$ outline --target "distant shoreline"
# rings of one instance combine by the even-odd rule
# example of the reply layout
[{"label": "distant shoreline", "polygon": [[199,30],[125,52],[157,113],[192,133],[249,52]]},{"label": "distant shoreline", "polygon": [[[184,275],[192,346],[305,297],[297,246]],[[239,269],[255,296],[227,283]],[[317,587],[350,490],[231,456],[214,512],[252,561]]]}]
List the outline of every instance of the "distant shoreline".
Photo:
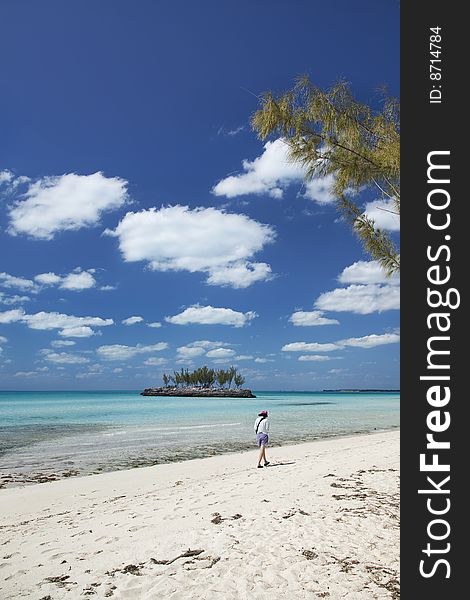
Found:
[{"label": "distant shoreline", "polygon": [[372,392],[377,393],[381,392],[388,393],[400,393],[400,389],[323,389],[322,392],[348,393],[368,393]]}]

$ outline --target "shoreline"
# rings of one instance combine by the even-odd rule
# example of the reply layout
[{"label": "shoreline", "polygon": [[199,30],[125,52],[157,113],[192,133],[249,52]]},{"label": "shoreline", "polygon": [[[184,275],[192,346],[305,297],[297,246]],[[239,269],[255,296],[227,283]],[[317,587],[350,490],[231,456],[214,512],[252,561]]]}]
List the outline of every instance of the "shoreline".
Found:
[{"label": "shoreline", "polygon": [[[101,467],[99,472],[90,473],[81,471],[75,466],[65,469],[59,469],[55,472],[46,472],[44,468],[39,471],[24,472],[12,471],[10,473],[0,474],[0,493],[4,490],[21,488],[70,479],[80,478],[124,471],[131,471],[163,465],[175,465],[195,460],[203,460],[217,456],[230,456],[252,452],[256,447],[254,442],[241,448],[204,456],[186,458],[181,460],[155,462],[149,458],[152,464],[136,464],[132,466],[121,468],[111,468]],[[391,427],[376,429],[368,431],[362,431],[325,435],[310,439],[298,441],[288,440],[284,442],[270,442],[270,448],[281,448],[313,443],[335,439],[346,439],[352,437],[373,435],[379,433],[391,432],[400,430],[399,425]]]},{"label": "shoreline", "polygon": [[228,600],[273,597],[282,600],[319,598],[357,600],[398,599],[399,507],[398,484],[399,454],[399,430],[332,438],[268,449],[269,468],[256,469],[257,450],[68,479],[22,488],[0,490],[0,506],[3,516],[2,568],[0,572],[0,591],[11,600],[27,597],[36,600],[49,596],[55,599],[92,595],[98,598],[149,600],[156,598],[203,600],[218,597]]}]

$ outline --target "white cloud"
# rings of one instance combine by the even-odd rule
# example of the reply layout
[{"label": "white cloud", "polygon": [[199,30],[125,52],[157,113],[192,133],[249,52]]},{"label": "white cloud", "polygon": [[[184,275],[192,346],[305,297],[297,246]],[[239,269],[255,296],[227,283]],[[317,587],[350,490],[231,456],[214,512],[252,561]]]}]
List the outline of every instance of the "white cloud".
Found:
[{"label": "white cloud", "polygon": [[303,197],[307,198],[320,204],[329,204],[335,201],[336,197],[332,194],[331,190],[334,182],[334,175],[326,175],[328,176],[315,178],[307,182],[306,181]]},{"label": "white cloud", "polygon": [[81,379],[86,379],[99,376],[102,373],[94,372],[86,372],[84,373],[79,373],[75,375],[76,378]]},{"label": "white cloud", "polygon": [[100,317],[80,317],[53,312],[48,313],[43,311],[33,314],[28,314],[22,309],[14,309],[0,313],[0,323],[8,323],[19,322],[24,324],[31,329],[40,330],[47,330],[60,329],[59,335],[66,337],[87,337],[93,334],[92,327],[105,326],[113,325],[113,319],[104,319]]},{"label": "white cloud", "polygon": [[274,360],[273,359],[263,358],[257,357],[259,358],[255,358],[254,361],[255,363],[259,363],[262,364],[270,362],[274,362]]},{"label": "white cloud", "polygon": [[162,326],[163,325],[159,322],[154,322],[150,323],[147,323],[147,326],[151,328],[161,328]]},{"label": "white cloud", "polygon": [[334,324],[340,324],[336,319],[330,319],[323,316],[323,311],[313,311],[309,312],[301,311],[297,311],[292,314],[289,320],[293,325],[298,326],[318,326]]},{"label": "white cloud", "polygon": [[152,357],[146,360],[145,360],[143,364],[149,366],[159,366],[163,365],[167,363],[167,359],[163,358]]},{"label": "white cloud", "polygon": [[387,333],[389,334],[376,335],[378,334],[373,334],[358,338],[353,338],[345,339],[340,342],[343,346],[349,346],[363,348],[370,348],[382,345],[397,343],[400,341],[400,336],[395,333]]},{"label": "white cloud", "polygon": [[12,376],[17,377],[31,377],[40,375],[35,371],[27,371],[29,372],[24,371],[21,371],[17,372]]},{"label": "white cloud", "polygon": [[[218,182],[211,191],[214,195],[232,198],[249,194],[267,195],[277,199],[282,198],[284,192],[288,186],[294,183],[301,184],[305,177],[305,168],[298,163],[294,163],[288,159],[289,148],[283,139],[280,138],[274,141],[265,143],[263,153],[252,161],[246,159],[242,161],[243,172],[237,175],[231,175]],[[322,178],[317,178],[305,183],[304,192],[299,195],[322,204],[332,203],[334,199],[330,191],[333,180],[332,175]]]},{"label": "white cloud", "polygon": [[354,283],[357,284],[378,284],[399,285],[400,281],[399,275],[395,273],[388,278],[378,261],[357,261],[344,269],[338,278],[339,283],[348,284]]},{"label": "white cloud", "polygon": [[282,347],[282,351],[289,352],[328,352],[346,348],[346,347],[371,348],[382,345],[386,345],[399,342],[400,338],[399,334],[395,333],[387,333],[385,334],[372,334],[358,338],[348,338],[332,343],[328,343],[322,344],[318,343],[296,342],[287,344]]},{"label": "white cloud", "polygon": [[164,342],[162,342],[155,344],[146,346],[139,344],[135,346],[129,346],[117,344],[113,345],[106,345],[98,347],[96,352],[97,352],[99,356],[106,360],[127,360],[139,354],[143,354],[160,351],[168,348],[168,344]]},{"label": "white cloud", "polygon": [[117,287],[112,285],[104,285],[100,287],[101,292],[102,291],[113,291],[117,289]]},{"label": "white cloud", "polygon": [[392,199],[387,201],[381,200],[377,200],[366,204],[365,209],[365,214],[370,218],[374,220],[376,226],[382,229],[390,231],[400,231],[400,216],[396,212],[396,207]]},{"label": "white cloud", "polygon": [[96,363],[88,366],[88,371],[83,373],[80,373],[75,376],[78,378],[87,378],[95,376],[102,375],[104,371],[103,372],[103,367],[100,363]]},{"label": "white cloud", "polygon": [[11,309],[11,310],[0,312],[0,323],[5,324],[16,322],[21,320],[25,313],[23,309]]},{"label": "white cloud", "polygon": [[314,343],[300,342],[294,342],[285,345],[282,347],[282,351],[287,352],[328,352],[337,350],[342,348],[338,343],[320,343],[312,342]]},{"label": "white cloud", "polygon": [[30,297],[26,296],[14,295],[9,295],[11,296],[6,295],[2,292],[0,292],[0,303],[5,305],[9,305],[22,304],[25,302],[30,301]]},{"label": "white cloud", "polygon": [[323,355],[303,355],[299,356],[298,360],[303,362],[308,361],[320,362],[332,360],[332,357],[327,356]]},{"label": "white cloud", "polygon": [[338,323],[338,321],[327,319],[325,321],[321,311],[334,311],[338,312],[345,311],[360,314],[367,314],[400,308],[399,276],[397,273],[388,278],[377,261],[357,261],[342,270],[338,278],[339,282],[345,284],[352,284],[347,287],[335,289],[321,294],[314,303],[314,307],[322,310],[309,312],[298,311],[291,316],[290,321],[295,325],[312,325],[332,323]]},{"label": "white cloud", "polygon": [[232,345],[229,343],[220,341],[198,340],[187,344],[188,347],[193,347],[204,348],[207,350],[220,347],[228,346]]},{"label": "white cloud", "polygon": [[224,136],[228,136],[232,137],[237,135],[244,130],[245,130],[245,127],[246,126],[242,125],[230,130],[228,130],[223,126],[221,126],[217,132],[218,137],[219,136],[223,135]]},{"label": "white cloud", "polygon": [[81,356],[63,352],[59,353],[51,352],[45,356],[45,360],[59,364],[84,364],[90,362],[88,358]]},{"label": "white cloud", "polygon": [[261,224],[242,214],[234,214],[213,208],[198,208],[191,210],[186,206],[175,205],[158,210],[154,208],[136,213],[130,212],[125,215],[114,231],[106,230],[107,235],[118,237],[120,250],[126,262],[145,261],[153,271],[176,271],[203,272],[208,275],[208,283],[216,285],[229,285],[233,287],[246,287],[259,280],[270,278],[272,269],[264,263],[254,263],[249,260],[267,244],[273,241],[275,237],[274,231],[270,226]]},{"label": "white cloud", "polygon": [[272,278],[272,271],[270,265],[263,263],[258,263],[240,262],[229,266],[212,269],[206,283],[212,285],[229,286],[235,288],[245,288],[258,281],[268,280]]},{"label": "white cloud", "polygon": [[80,317],[53,312],[46,312],[42,311],[38,313],[24,316],[22,320],[25,321],[29,328],[43,330],[87,326],[91,327],[96,326],[108,326],[113,324],[113,319],[104,319],[100,317]]},{"label": "white cloud", "polygon": [[30,177],[24,176],[17,176],[10,182],[8,191],[11,193],[15,191],[18,186],[29,183],[32,181]]},{"label": "white cloud", "polygon": [[239,361],[249,360],[253,360],[255,358],[251,355],[238,355],[234,357],[234,360]]},{"label": "white cloud", "polygon": [[189,358],[190,358],[203,355],[205,352],[204,348],[200,347],[181,346],[183,347],[177,347],[177,352],[180,357]]},{"label": "white cloud", "polygon": [[10,183],[13,179],[14,176],[12,172],[8,170],[3,170],[1,171],[0,172],[0,185],[6,183]]},{"label": "white cloud", "polygon": [[59,284],[62,280],[62,277],[61,277],[56,274],[52,272],[48,272],[46,273],[42,273],[35,276],[34,278],[36,282],[42,285],[55,285]]},{"label": "white cloud", "polygon": [[70,273],[61,280],[60,288],[73,291],[80,291],[86,289],[90,289],[96,285],[96,281],[92,274],[88,271],[80,271],[78,272]]},{"label": "white cloud", "polygon": [[341,312],[346,311],[358,314],[369,314],[375,312],[382,312],[387,310],[398,309],[400,305],[400,292],[398,287],[394,286],[383,286],[376,284],[370,284],[366,285],[351,285],[346,288],[340,288],[321,294],[315,303],[315,307],[324,310]]},{"label": "white cloud", "polygon": [[127,326],[133,325],[144,321],[144,319],[140,316],[132,316],[122,320],[122,324],[126,325]]},{"label": "white cloud", "polygon": [[232,137],[237,135],[246,128],[244,127],[246,126],[242,125],[235,128],[236,129],[229,130],[227,131],[227,135]]},{"label": "white cloud", "polygon": [[263,153],[252,161],[246,159],[242,161],[243,173],[229,176],[221,180],[213,187],[212,192],[217,196],[224,196],[230,198],[248,194],[265,194],[275,198],[282,197],[284,189],[293,182],[299,182],[303,180],[304,170],[299,164],[295,164],[288,160],[288,146],[281,138],[274,141],[269,141],[265,144]]},{"label": "white cloud", "polygon": [[84,270],[79,267],[72,272],[63,276],[58,275],[52,272],[42,273],[34,276],[34,281],[26,278],[14,276],[7,273],[0,273],[0,286],[7,288],[14,288],[35,293],[48,286],[58,286],[62,289],[74,291],[79,291],[91,288],[96,285],[96,281],[93,275],[95,269]]},{"label": "white cloud", "polygon": [[19,277],[14,276],[4,272],[0,273],[0,286],[7,288],[16,288],[25,291],[36,291],[38,286],[36,285],[34,281],[25,278]]},{"label": "white cloud", "polygon": [[55,340],[51,342],[51,346],[55,347],[55,348],[72,346],[76,344],[76,342],[71,340]]},{"label": "white cloud", "polygon": [[63,337],[70,337],[85,338],[90,337],[97,334],[91,327],[87,326],[76,326],[74,327],[67,327],[59,331],[58,334]]},{"label": "white cloud", "polygon": [[223,358],[227,358],[231,357],[235,355],[235,351],[231,349],[225,348],[219,348],[208,351],[206,355],[209,358],[214,358],[218,359]]},{"label": "white cloud", "polygon": [[257,316],[256,312],[251,311],[244,313],[227,308],[215,308],[211,306],[202,306],[196,305],[186,309],[178,315],[164,318],[167,322],[180,325],[194,324],[217,325],[228,325],[236,327],[242,327]]},{"label": "white cloud", "polygon": [[175,364],[178,365],[183,365],[190,366],[194,364],[191,358],[186,358],[182,357],[175,361]]},{"label": "white cloud", "polygon": [[8,341],[6,337],[2,336],[0,336],[0,343],[6,343]]},{"label": "white cloud", "polygon": [[9,212],[10,224],[8,231],[11,235],[24,234],[41,240],[51,240],[56,233],[69,230],[75,230],[96,225],[99,221],[102,213],[121,207],[127,201],[127,181],[117,177],[107,178],[100,172],[89,175],[79,175],[71,173],[60,176],[45,177],[29,184],[27,191],[21,198],[17,200]]},{"label": "white cloud", "polygon": [[[201,356],[209,350],[209,353],[206,355],[210,357],[210,351],[214,349],[223,350],[223,346],[229,346],[230,344],[225,342],[217,341],[202,340],[198,340],[177,348],[177,353],[180,358],[185,358],[189,359],[194,357]],[[231,350],[229,350],[230,354],[231,355],[235,353]]]},{"label": "white cloud", "polygon": [[123,372],[123,368],[116,368],[112,370],[112,372],[118,374],[116,373],[120,373]]}]

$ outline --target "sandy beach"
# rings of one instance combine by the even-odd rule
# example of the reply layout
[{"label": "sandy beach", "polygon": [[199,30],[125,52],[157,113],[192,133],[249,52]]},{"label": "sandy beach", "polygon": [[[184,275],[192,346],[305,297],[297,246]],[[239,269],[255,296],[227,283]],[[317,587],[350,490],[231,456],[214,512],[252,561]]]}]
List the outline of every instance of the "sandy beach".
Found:
[{"label": "sandy beach", "polygon": [[231,600],[296,600],[320,598],[358,600],[399,598],[399,431],[391,431],[273,448],[268,451],[271,466],[256,470],[256,451],[240,453],[77,478],[0,491],[1,534],[0,539],[0,597],[4,600],[24,598],[39,600],[77,599],[88,596],[100,598],[204,600],[217,598]]}]

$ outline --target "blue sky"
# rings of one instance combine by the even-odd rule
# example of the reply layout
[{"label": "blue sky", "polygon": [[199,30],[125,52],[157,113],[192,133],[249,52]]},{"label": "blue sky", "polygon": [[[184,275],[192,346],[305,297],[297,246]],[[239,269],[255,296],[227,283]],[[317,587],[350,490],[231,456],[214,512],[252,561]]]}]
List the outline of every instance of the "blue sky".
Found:
[{"label": "blue sky", "polygon": [[[206,364],[216,367],[238,366],[252,389],[399,388],[399,281],[386,281],[334,209],[327,180],[304,186],[302,169],[287,162],[285,143],[277,138],[262,144],[248,125],[250,116],[258,107],[257,93],[288,90],[296,76],[305,72],[322,88],[346,77],[358,98],[377,106],[379,85],[386,84],[391,94],[399,95],[399,5],[392,1],[227,1],[43,1],[4,1],[0,8],[0,75],[3,91],[0,100],[0,389],[137,389],[161,383],[161,372]],[[395,236],[399,233],[397,220],[377,208],[378,195],[366,190],[358,201]]]}]

